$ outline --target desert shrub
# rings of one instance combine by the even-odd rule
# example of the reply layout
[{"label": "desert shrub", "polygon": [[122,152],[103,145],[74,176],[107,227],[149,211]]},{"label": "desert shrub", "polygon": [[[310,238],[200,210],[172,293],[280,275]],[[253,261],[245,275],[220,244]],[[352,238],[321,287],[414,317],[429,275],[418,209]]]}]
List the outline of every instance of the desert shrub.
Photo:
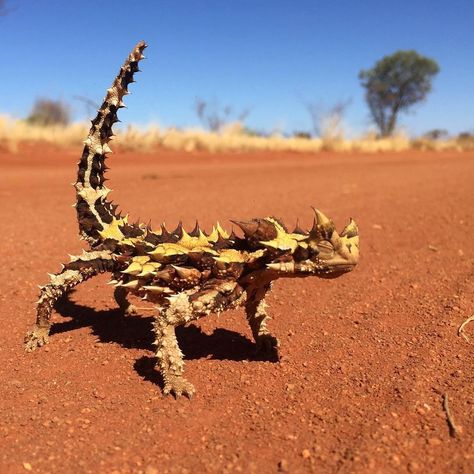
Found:
[{"label": "desert shrub", "polygon": [[344,135],[343,120],[347,109],[351,103],[350,99],[337,102],[331,106],[326,106],[321,103],[307,102],[304,104],[306,109],[310,116],[313,135],[321,138],[326,141],[331,142],[343,139]]},{"label": "desert shrub", "polygon": [[426,132],[422,137],[430,140],[434,140],[447,139],[449,135],[448,131],[445,129],[434,129]]},{"label": "desert shrub", "polygon": [[297,131],[293,132],[293,138],[307,139],[311,139],[311,133],[304,131]]},{"label": "desert shrub", "polygon": [[458,134],[456,140],[459,146],[463,149],[473,149],[474,147],[474,132],[470,132],[466,131],[467,132],[462,132]]},{"label": "desert shrub", "polygon": [[243,124],[250,113],[250,109],[244,109],[238,113],[229,105],[221,105],[217,100],[207,101],[198,97],[195,101],[194,108],[197,115],[203,126],[212,132],[221,132],[225,127],[231,123],[236,122]]},{"label": "desert shrub", "polygon": [[67,126],[70,122],[70,106],[61,100],[57,100],[45,98],[40,98],[35,101],[31,112],[26,121],[31,124],[43,126],[58,125]]}]

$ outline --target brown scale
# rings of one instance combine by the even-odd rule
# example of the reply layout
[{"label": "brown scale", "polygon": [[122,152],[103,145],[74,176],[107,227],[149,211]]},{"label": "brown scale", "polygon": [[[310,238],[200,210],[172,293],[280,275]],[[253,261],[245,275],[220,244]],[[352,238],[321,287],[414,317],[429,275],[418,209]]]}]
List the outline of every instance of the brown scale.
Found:
[{"label": "brown scale", "polygon": [[212,268],[212,275],[216,277],[225,279],[230,278],[237,280],[242,274],[244,270],[244,264],[239,262],[233,262],[229,263],[217,261],[214,261],[214,264]]},{"label": "brown scale", "polygon": [[211,271],[216,263],[215,260],[211,254],[203,252],[191,252],[187,255],[188,263],[201,271],[207,270]]}]

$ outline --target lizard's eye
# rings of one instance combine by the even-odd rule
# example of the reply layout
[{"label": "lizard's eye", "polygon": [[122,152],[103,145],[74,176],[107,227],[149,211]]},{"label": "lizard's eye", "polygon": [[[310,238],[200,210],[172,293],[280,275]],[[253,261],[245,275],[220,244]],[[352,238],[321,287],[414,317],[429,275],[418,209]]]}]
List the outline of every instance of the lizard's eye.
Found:
[{"label": "lizard's eye", "polygon": [[327,259],[331,258],[334,254],[334,248],[332,244],[328,241],[324,240],[321,241],[317,243],[318,250],[319,252],[318,257],[323,259]]}]

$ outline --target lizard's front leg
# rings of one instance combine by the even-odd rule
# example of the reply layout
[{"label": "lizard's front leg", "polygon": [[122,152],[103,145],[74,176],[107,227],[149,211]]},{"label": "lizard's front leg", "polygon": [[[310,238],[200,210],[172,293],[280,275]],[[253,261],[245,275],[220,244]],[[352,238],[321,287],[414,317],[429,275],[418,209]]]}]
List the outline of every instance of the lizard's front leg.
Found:
[{"label": "lizard's front leg", "polygon": [[63,267],[62,271],[56,274],[50,276],[50,281],[47,285],[40,287],[40,295],[37,305],[37,316],[35,326],[25,335],[25,347],[26,351],[30,352],[48,343],[49,335],[51,324],[51,314],[55,303],[60,297],[80,283],[100,273],[107,271],[111,271],[113,266],[113,261],[109,252],[103,251],[90,251],[76,257],[72,257],[71,261]]},{"label": "lizard's front leg", "polygon": [[164,386],[163,390],[164,394],[172,394],[176,397],[184,395],[191,399],[195,391],[194,386],[183,377],[184,368],[183,355],[178,345],[175,333],[175,327],[188,322],[199,318],[202,314],[195,309],[189,298],[189,294],[183,292],[169,298],[169,304],[166,308],[162,308],[156,318],[154,323],[156,352],[155,353],[159,369],[163,378]]},{"label": "lizard's front leg", "polygon": [[271,282],[264,285],[252,288],[247,290],[248,296],[245,306],[247,318],[250,327],[257,346],[257,352],[269,357],[279,357],[278,353],[279,343],[278,339],[271,334],[267,327],[266,323],[270,318],[266,311],[267,306],[265,299],[267,293],[271,287]]},{"label": "lizard's front leg", "polygon": [[180,325],[185,324],[214,312],[219,312],[239,304],[245,296],[241,287],[235,282],[221,281],[195,292],[182,292],[169,298],[169,305],[160,309],[154,324],[156,338],[155,342],[157,363],[164,381],[164,394],[172,394],[177,397],[185,395],[191,398],[195,391],[194,386],[183,377],[184,369],[183,355],[178,345],[175,333],[175,328]]},{"label": "lizard's front leg", "polygon": [[166,317],[162,319],[158,317],[154,325],[156,337],[155,343],[157,363],[163,378],[164,385],[163,392],[165,395],[170,393],[178,397],[184,395],[191,399],[195,391],[194,386],[183,377],[184,369],[183,355],[178,345],[175,333],[175,326],[167,322]]}]

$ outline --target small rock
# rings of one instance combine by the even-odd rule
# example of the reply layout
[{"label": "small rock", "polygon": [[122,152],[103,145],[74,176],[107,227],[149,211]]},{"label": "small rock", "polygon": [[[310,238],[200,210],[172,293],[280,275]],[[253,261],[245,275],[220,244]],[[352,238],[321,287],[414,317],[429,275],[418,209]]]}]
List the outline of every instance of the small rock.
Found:
[{"label": "small rock", "polygon": [[432,438],[428,439],[428,444],[431,446],[438,446],[442,444],[442,441],[438,438]]},{"label": "small rock", "polygon": [[281,472],[289,472],[289,464],[287,460],[285,459],[283,459],[278,462],[278,471]]},{"label": "small rock", "polygon": [[25,470],[30,471],[32,471],[32,465],[28,462],[23,462],[23,466]]},{"label": "small rock", "polygon": [[106,398],[104,394],[96,390],[93,391],[93,396],[98,399],[102,400]]},{"label": "small rock", "polygon": [[410,463],[409,461],[407,468],[410,473],[417,472],[420,470],[420,464],[415,461],[411,461]]},{"label": "small rock", "polygon": [[148,465],[145,470],[145,474],[158,474],[159,472],[157,468],[153,466],[149,465]]},{"label": "small rock", "polygon": [[304,459],[309,459],[311,457],[311,453],[308,449],[304,449],[301,454]]}]

